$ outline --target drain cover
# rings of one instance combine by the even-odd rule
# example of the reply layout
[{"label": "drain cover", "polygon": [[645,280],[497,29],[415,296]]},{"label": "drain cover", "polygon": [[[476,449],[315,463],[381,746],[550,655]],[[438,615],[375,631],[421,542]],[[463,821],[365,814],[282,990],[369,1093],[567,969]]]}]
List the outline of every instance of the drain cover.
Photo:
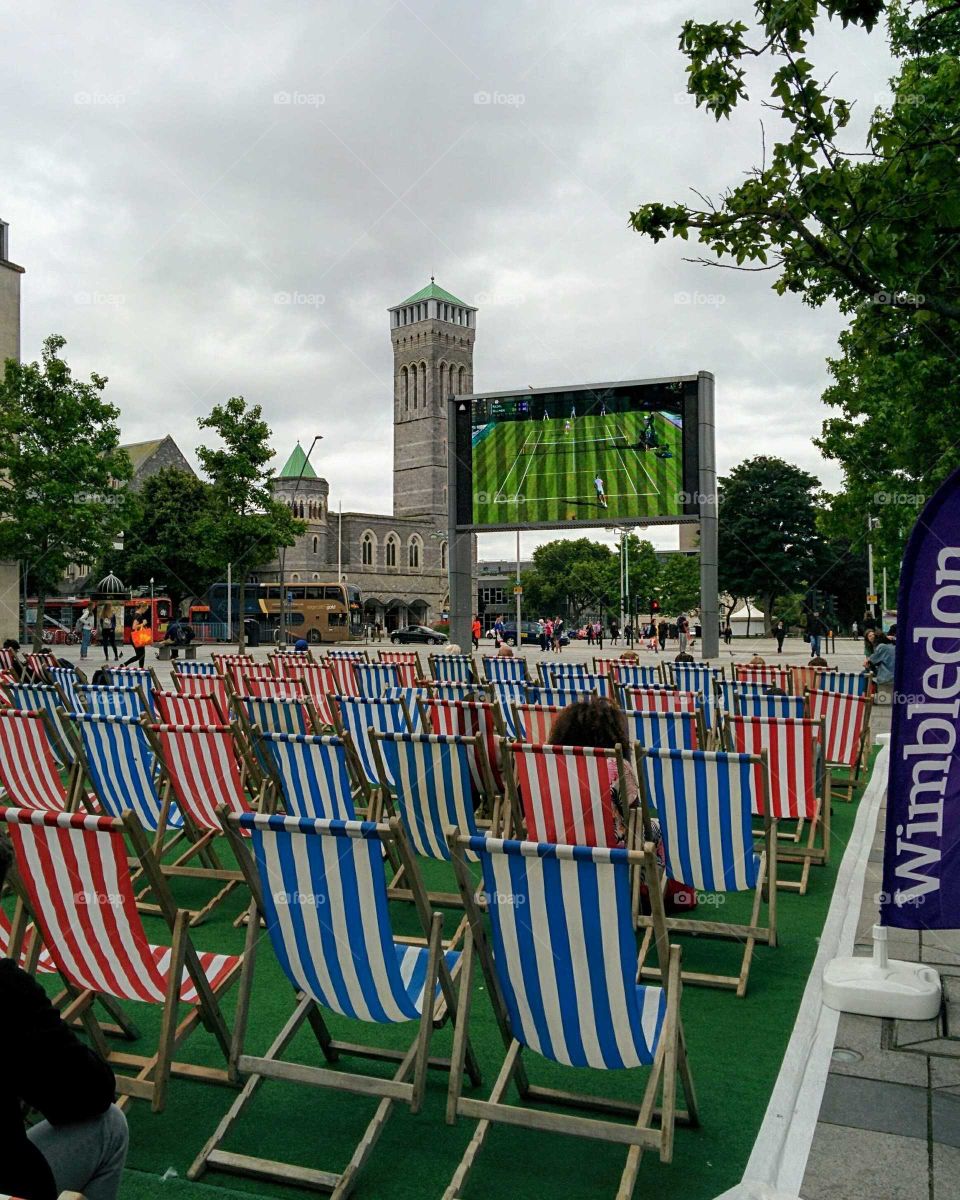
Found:
[{"label": "drain cover", "polygon": [[843,1063],[849,1064],[858,1062],[862,1060],[863,1055],[855,1050],[837,1047],[833,1050],[832,1057],[833,1061]]}]

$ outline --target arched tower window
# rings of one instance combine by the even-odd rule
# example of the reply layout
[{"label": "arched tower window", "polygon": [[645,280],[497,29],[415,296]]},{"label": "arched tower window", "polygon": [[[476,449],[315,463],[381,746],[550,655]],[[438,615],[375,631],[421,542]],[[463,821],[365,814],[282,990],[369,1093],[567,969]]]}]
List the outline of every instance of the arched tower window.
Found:
[{"label": "arched tower window", "polygon": [[313,554],[317,554],[319,550],[319,538],[315,535],[312,540],[312,548]]},{"label": "arched tower window", "polygon": [[373,533],[369,530],[364,532],[361,541],[361,557],[362,565],[367,566],[373,566],[376,558],[376,539]]},{"label": "arched tower window", "polygon": [[420,364],[420,379],[421,405],[426,408],[427,400],[427,367],[425,362]]},{"label": "arched tower window", "polygon": [[397,565],[397,555],[399,540],[396,534],[391,532],[386,539],[385,548],[385,565],[390,568],[395,568]]},{"label": "arched tower window", "polygon": [[412,406],[415,410],[418,406],[418,371],[416,365],[410,367],[411,385],[411,389]]},{"label": "arched tower window", "polygon": [[458,386],[457,390],[459,394],[464,394],[467,392],[466,377],[466,368],[462,365],[459,370]]},{"label": "arched tower window", "polygon": [[421,565],[422,553],[421,554],[422,544],[418,535],[412,535],[409,540],[408,545],[408,568],[419,570]]},{"label": "arched tower window", "polygon": [[447,541],[442,541],[440,545],[440,562],[441,570],[447,570],[448,552],[448,545]]},{"label": "arched tower window", "polygon": [[407,367],[405,366],[401,369],[400,378],[400,385],[404,411],[409,410],[409,402],[410,398],[409,391],[409,376]]}]

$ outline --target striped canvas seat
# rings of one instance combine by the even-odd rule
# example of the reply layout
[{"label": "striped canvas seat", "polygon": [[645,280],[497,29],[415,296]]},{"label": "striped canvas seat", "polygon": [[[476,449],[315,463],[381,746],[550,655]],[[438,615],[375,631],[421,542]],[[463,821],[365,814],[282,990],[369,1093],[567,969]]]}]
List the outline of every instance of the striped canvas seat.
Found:
[{"label": "striped canvas seat", "polygon": [[[153,1061],[156,1069],[134,1081],[118,1073],[117,1090],[122,1094],[151,1098],[154,1111],[162,1110],[175,1047],[202,1021],[215,1032],[225,1057],[229,1056],[229,1038],[216,998],[237,976],[242,959],[234,955],[194,951],[182,923],[174,927],[175,904],[135,822],[81,814],[43,814],[0,808],[0,824],[6,824],[16,855],[19,884],[57,970],[79,995],[70,1007],[91,1007],[99,993],[117,999],[166,1006],[171,970],[179,975],[178,1001],[190,1005],[193,1012],[177,1027],[174,1011],[162,1025],[160,1054]],[[128,862],[127,837],[131,838],[174,936],[172,946],[149,944],[138,912]],[[226,1072],[193,1067],[193,1077],[226,1081]],[[150,1060],[124,1053],[123,1065],[143,1068]],[[112,1057],[101,1036],[100,1053]]]},{"label": "striped canvas seat", "polygon": [[606,675],[612,678],[612,671],[615,666],[621,665],[622,661],[619,657],[595,656],[593,659],[593,667],[594,673]]},{"label": "striped canvas seat", "polygon": [[380,650],[378,656],[380,663],[392,665],[397,667],[400,679],[400,687],[411,688],[417,686],[420,671],[417,651],[392,651]]},{"label": "striped canvas seat", "polygon": [[67,811],[73,803],[72,786],[64,785],[44,713],[3,708],[0,712],[0,781],[5,793],[2,803],[25,809],[55,812]]},{"label": "striped canvas seat", "polygon": [[[381,733],[408,732],[410,728],[410,719],[402,700],[372,700],[351,697],[338,697],[337,709],[338,733],[349,733],[361,775],[361,782],[369,793],[379,788],[381,783],[369,730]],[[393,786],[388,770],[387,783]]]},{"label": "striped canvas seat", "polygon": [[790,684],[789,671],[785,668],[770,666],[754,666],[738,664],[735,668],[735,677],[738,682],[756,684],[766,687],[773,686],[785,691],[789,690]]},{"label": "striped canvas seat", "polygon": [[[454,1012],[455,999],[451,972],[461,956],[440,950],[440,917],[431,918],[421,886],[415,910],[428,941],[422,945],[396,938],[391,925],[384,859],[407,861],[415,887],[419,878],[399,826],[352,821],[299,819],[280,815],[247,814],[226,823],[254,899],[249,928],[256,928],[261,915],[278,962],[298,999],[294,1011],[265,1055],[240,1054],[239,1066],[249,1080],[187,1174],[194,1180],[210,1167],[304,1185],[346,1198],[396,1102],[406,1103],[414,1113],[422,1106],[428,1066],[449,1064],[429,1060],[432,1030]],[[345,1170],[339,1173],[219,1150],[265,1079],[287,1079],[318,1088],[308,1105],[322,1126],[329,1121],[321,1106],[329,1102],[334,1121],[339,1120],[339,1096],[326,1099],[329,1089],[376,1098],[380,1101]],[[324,1020],[327,1012],[365,1025],[398,1026],[415,1022],[417,1031],[410,1048],[400,1051],[334,1040]],[[316,1048],[301,1062],[281,1059],[307,1021],[319,1044],[320,1066]],[[343,1060],[352,1056],[393,1063],[386,1077],[349,1070]],[[304,1163],[304,1146],[291,1131],[296,1163]],[[243,992],[250,994],[252,958],[244,976]],[[283,1144],[282,1121],[271,1140],[272,1148]],[[466,1049],[472,1077],[479,1078],[471,1049]],[[266,1120],[276,1122],[276,1109],[266,1109]]]},{"label": "striped canvas seat", "polygon": [[484,679],[490,681],[525,683],[527,678],[525,660],[521,657],[508,657],[483,655],[481,659],[481,663]]},{"label": "striped canvas seat", "polygon": [[395,664],[354,662],[352,667],[357,695],[366,698],[379,698],[388,690],[402,687],[399,669]]},{"label": "striped canvas seat", "polygon": [[318,732],[314,727],[312,716],[302,699],[264,699],[252,696],[237,696],[237,702],[250,727],[256,726],[259,731],[266,733],[311,734]]},{"label": "striped canvas seat", "polygon": [[505,769],[515,812],[522,813],[528,841],[610,847],[623,844],[625,821],[617,809],[618,797],[625,792],[621,755],[612,749],[513,743],[504,743]]},{"label": "striped canvas seat", "polygon": [[356,680],[353,669],[354,662],[366,662],[366,656],[356,659],[331,652],[326,658],[325,663],[331,674],[334,682],[334,695],[353,696],[358,695]]},{"label": "striped canvas seat", "polygon": [[[449,701],[427,698],[421,701],[422,729],[412,728],[412,732],[428,732],[444,735],[456,735],[469,738],[478,737],[482,738],[486,759],[486,764],[476,755],[471,755],[471,773],[477,794],[488,794],[491,786],[496,793],[503,794],[503,782],[499,761],[495,712],[493,704],[488,701]],[[486,780],[486,766],[491,771],[491,781]]]},{"label": "striped canvas seat", "polygon": [[174,677],[178,674],[188,676],[212,676],[218,674],[216,662],[178,660],[173,669]]},{"label": "striped canvas seat", "polygon": [[[671,917],[667,927],[733,940],[744,945],[739,974],[726,976],[684,972],[689,981],[736,988],[738,996],[745,995],[755,941],[761,940],[775,946],[776,845],[772,820],[765,800],[768,776],[765,762],[750,754],[677,750],[637,748],[636,755],[643,805],[644,827],[648,829],[652,814],[659,819],[666,877],[707,893],[754,892],[750,922],[742,924]],[[751,818],[754,812],[764,812],[763,855],[756,852]],[[765,879],[769,877],[767,925],[760,926],[760,912]],[[650,920],[641,916],[638,923],[648,930],[642,953],[649,947]]]},{"label": "striped canvas seat", "polygon": [[471,684],[475,683],[471,657],[465,654],[445,653],[443,654],[430,654],[428,658],[432,679],[438,683],[452,683]]},{"label": "striped canvas seat", "polygon": [[442,683],[430,682],[431,694],[439,699],[452,700],[460,700],[483,699],[484,695],[483,689],[472,683],[462,683],[450,682]]},{"label": "striped canvas seat", "polygon": [[536,689],[531,689],[521,683],[494,681],[487,685],[487,694],[494,706],[504,729],[509,737],[517,736],[513,709],[515,704],[522,704],[535,699],[537,695]]},{"label": "striped canvas seat", "polygon": [[369,661],[369,656],[366,650],[330,649],[326,654],[326,658],[333,661],[341,661],[362,662]]},{"label": "striped canvas seat", "polygon": [[79,703],[76,711],[86,712],[98,716],[113,716],[139,718],[148,711],[145,699],[139,689],[113,686],[89,685],[77,685],[76,696]]},{"label": "striped canvas seat", "polygon": [[292,816],[312,820],[354,820],[356,816],[345,742],[338,736],[262,734],[258,739],[262,753],[271,763],[271,776],[277,781],[286,811]]},{"label": "striped canvas seat", "polygon": [[152,670],[132,667],[107,669],[105,673],[110,686],[132,689],[139,689],[143,694],[150,712],[154,712],[152,696],[156,681]]},{"label": "striped canvas seat", "polygon": [[174,691],[155,690],[154,695],[154,703],[158,719],[161,723],[175,725],[222,725],[225,720],[225,714],[220,711],[216,698],[212,695],[187,695]]},{"label": "striped canvas seat", "polygon": [[557,717],[563,710],[563,706],[554,704],[534,703],[520,703],[513,706],[513,736],[529,744],[549,744],[551,731]]},{"label": "striped canvas seat", "polygon": [[227,680],[229,686],[235,694],[250,694],[253,688],[261,687],[268,689],[274,685],[283,683],[274,672],[269,663],[254,663],[250,664],[235,664],[228,669]]},{"label": "striped canvas seat", "polygon": [[390,701],[400,700],[404,705],[410,719],[410,730],[415,733],[428,732],[423,726],[420,705],[432,699],[432,689],[427,685],[420,685],[412,687],[403,686],[387,689],[381,698]]},{"label": "striped canvas seat", "polygon": [[163,800],[159,791],[158,764],[146,730],[135,718],[74,714],[84,770],[104,811],[114,818],[121,818],[128,810],[134,813],[143,829],[160,834],[164,828],[181,828],[183,816],[172,802],[164,822],[163,817]]},{"label": "striped canvas seat", "polygon": [[722,678],[722,670],[698,663],[667,663],[668,675],[680,691],[691,692],[700,695],[706,729],[712,731],[718,727],[718,710],[716,698],[716,685]]},{"label": "striped canvas seat", "polygon": [[[481,1192],[466,1185],[493,1123],[521,1126],[532,1172],[549,1147],[535,1142],[535,1130],[601,1140],[605,1160],[613,1142],[630,1147],[616,1196],[633,1196],[643,1146],[658,1150],[663,1162],[671,1159],[675,1122],[698,1119],[680,1016],[680,949],[668,947],[660,905],[655,906],[658,948],[663,950],[664,985],[638,983],[631,894],[635,875],[641,863],[652,879],[657,870],[651,845],[642,855],[628,850],[461,837],[454,841],[454,863],[467,912],[475,929],[486,924],[474,897],[475,884],[466,862],[467,851],[480,858],[490,935],[471,944],[464,972],[469,976],[475,954],[483,973],[484,993],[493,1010],[505,1047],[505,1057],[489,1100],[461,1095],[460,1073],[452,1072],[447,1111],[480,1121],[445,1195],[454,1197]],[[618,1071],[650,1067],[643,1094],[627,1108],[580,1094],[530,1085],[520,1056],[531,1051],[560,1066]],[[619,1115],[621,1119],[583,1120],[583,1108]],[[676,1111],[676,1071],[688,1110]],[[511,1079],[523,1088],[517,1103],[507,1101]],[[664,1110],[652,1116],[662,1086]],[[465,1017],[468,1001],[463,988],[460,1001]]]},{"label": "striped canvas seat", "polygon": [[628,712],[627,718],[631,742],[647,749],[670,749],[693,750],[702,749],[702,738],[697,713],[681,712],[635,711]]},{"label": "striped canvas seat", "polygon": [[661,682],[661,677],[658,666],[642,666],[638,664],[620,662],[619,660],[614,660],[610,672],[610,677],[615,685],[632,688],[658,686]]},{"label": "striped canvas seat", "polygon": [[58,661],[55,655],[48,651],[29,652],[24,655],[25,670],[25,678],[38,682],[44,681],[46,670],[59,666]]},{"label": "striped canvas seat", "polygon": [[825,726],[825,760],[827,765],[845,768],[849,776],[838,784],[834,780],[834,790],[843,789],[850,800],[861,769],[868,737],[872,700],[868,697],[819,690],[809,693],[810,717],[816,721],[823,721]]},{"label": "striped canvas seat", "polygon": [[231,727],[222,725],[210,726],[177,726],[163,724],[150,726],[158,748],[160,758],[180,807],[197,830],[219,834],[223,829],[216,809],[224,805],[232,812],[250,811],[250,805],[242,782],[243,768]]},{"label": "striped canvas seat", "polygon": [[624,705],[625,711],[688,712],[696,712],[699,705],[699,698],[695,693],[679,691],[669,688],[625,688]]},{"label": "striped canvas seat", "polygon": [[79,707],[75,692],[76,685],[80,682],[76,671],[71,667],[58,667],[49,668],[45,675],[51,684],[59,689],[64,698],[66,711],[72,711]]},{"label": "striped canvas seat", "polygon": [[212,676],[208,674],[194,676],[174,673],[173,677],[176,688],[182,696],[191,697],[208,697],[213,698],[222,716],[220,720],[224,720],[228,717],[230,710],[229,697],[224,680],[219,674]]},{"label": "striped canvas seat", "polygon": [[562,709],[585,698],[590,694],[580,691],[572,681],[570,686],[563,687],[541,686],[538,692],[538,703],[543,705],[557,707]]},{"label": "striped canvas seat", "polygon": [[[12,926],[5,912],[0,908],[0,958],[7,958],[12,957]],[[18,959],[18,965],[23,969],[27,969],[29,963],[33,940],[36,936],[36,929],[32,925],[28,927]],[[40,947],[34,971],[38,974],[50,974],[57,970],[56,964],[45,947]]]},{"label": "striped canvas seat", "polygon": [[797,695],[802,695],[807,691],[817,690],[819,676],[822,672],[822,668],[806,666],[790,666],[788,670],[792,684],[792,692]]},{"label": "striped canvas seat", "polygon": [[45,713],[50,723],[52,735],[51,747],[59,763],[69,765],[74,761],[73,746],[60,712],[62,698],[57,689],[50,685],[17,683],[8,685],[7,692],[13,708],[23,711],[39,711]]},{"label": "striped canvas seat", "polygon": [[268,676],[252,677],[245,673],[242,678],[243,687],[237,690],[236,695],[265,700],[302,700],[304,693],[304,685],[301,680],[293,679],[278,679],[272,675]]},{"label": "striped canvas seat", "polygon": [[16,676],[18,663],[16,651],[11,647],[0,647],[0,670],[5,670]]},{"label": "striped canvas seat", "polygon": [[587,663],[577,663],[559,662],[541,659],[537,662],[541,685],[548,686],[565,687],[570,680],[583,678],[589,673]]},{"label": "striped canvas seat", "polygon": [[332,726],[334,721],[330,698],[338,692],[337,682],[329,663],[317,663],[310,661],[292,661],[296,656],[284,656],[282,662],[283,678],[299,681],[305,694],[309,696],[322,724],[326,726]]},{"label": "striped canvas seat", "polygon": [[870,675],[865,672],[851,672],[824,670],[818,674],[815,681],[817,690],[856,696],[866,696],[872,694],[874,681]]},{"label": "striped canvas seat", "polygon": [[786,718],[800,719],[806,715],[806,703],[803,696],[783,695],[746,694],[739,697],[739,715],[750,718],[756,717],[769,719]]}]

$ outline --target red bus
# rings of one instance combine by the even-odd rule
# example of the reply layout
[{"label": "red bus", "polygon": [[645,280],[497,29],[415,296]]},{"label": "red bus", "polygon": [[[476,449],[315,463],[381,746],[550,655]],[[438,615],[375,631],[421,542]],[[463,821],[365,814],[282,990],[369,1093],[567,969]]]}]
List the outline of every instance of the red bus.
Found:
[{"label": "red bus", "polygon": [[[80,639],[74,632],[77,621],[91,603],[90,598],[62,597],[47,597],[44,604],[44,642],[50,644],[74,643]],[[129,644],[131,640],[131,627],[135,610],[145,604],[150,611],[153,637],[155,642],[160,640],[173,613],[173,606],[168,596],[112,600],[114,610],[122,610],[122,631],[118,620],[117,634],[122,634],[122,641]],[[37,618],[37,598],[28,598],[26,605],[27,634],[31,637]],[[101,608],[108,601],[98,601]]]}]

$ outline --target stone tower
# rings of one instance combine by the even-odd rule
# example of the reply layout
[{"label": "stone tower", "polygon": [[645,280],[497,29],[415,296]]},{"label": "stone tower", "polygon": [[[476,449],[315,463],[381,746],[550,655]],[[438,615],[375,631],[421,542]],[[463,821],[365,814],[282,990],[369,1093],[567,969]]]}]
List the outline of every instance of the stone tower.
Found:
[{"label": "stone tower", "polygon": [[298,441],[288,460],[272,480],[272,490],[274,498],[286,504],[294,516],[305,521],[307,525],[305,533],[286,551],[285,572],[288,581],[303,582],[329,575],[328,558],[328,516],[329,486],[327,480],[318,476]]},{"label": "stone tower", "polygon": [[436,522],[439,529],[447,526],[447,435],[446,402],[449,396],[473,392],[473,353],[477,310],[439,287],[432,278],[429,285],[389,311],[394,360],[394,515],[420,517]]}]

